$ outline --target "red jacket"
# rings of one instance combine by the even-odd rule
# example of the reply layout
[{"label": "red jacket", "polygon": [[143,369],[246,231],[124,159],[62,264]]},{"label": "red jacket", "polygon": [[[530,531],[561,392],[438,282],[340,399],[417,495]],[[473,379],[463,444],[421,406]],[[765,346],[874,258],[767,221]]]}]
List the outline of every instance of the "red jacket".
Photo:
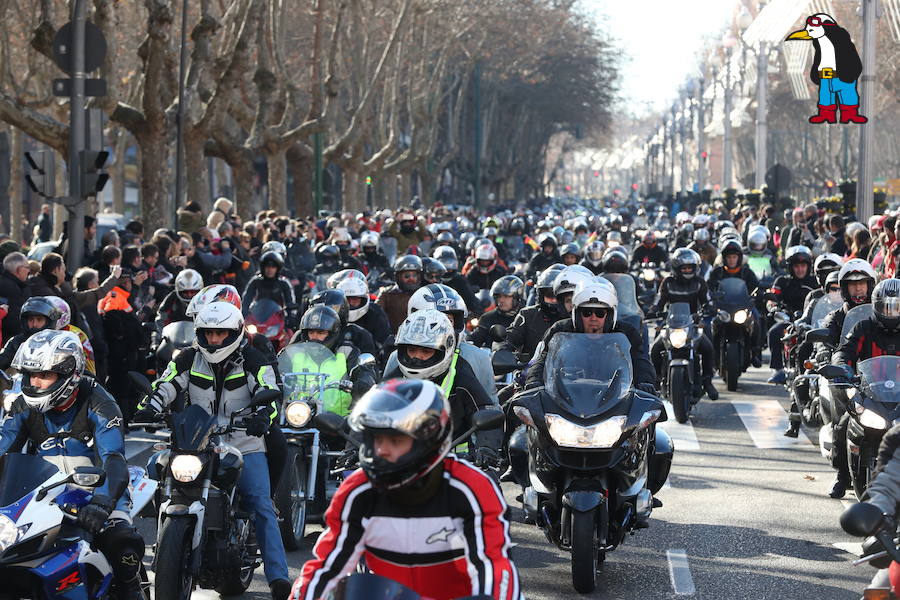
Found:
[{"label": "red jacket", "polygon": [[405,505],[393,502],[387,494],[375,490],[362,470],[357,471],[342,483],[325,514],[326,528],[314,547],[315,558],[305,564],[292,592],[291,599],[315,600],[324,596],[342,577],[354,572],[361,557],[372,572],[398,582],[429,598],[444,600],[470,595],[487,594],[498,600],[518,600],[521,596],[517,571],[509,556],[510,543],[509,524],[505,517],[506,504],[498,487],[488,476],[467,462],[449,456],[443,461],[443,484],[431,498],[419,505]]}]

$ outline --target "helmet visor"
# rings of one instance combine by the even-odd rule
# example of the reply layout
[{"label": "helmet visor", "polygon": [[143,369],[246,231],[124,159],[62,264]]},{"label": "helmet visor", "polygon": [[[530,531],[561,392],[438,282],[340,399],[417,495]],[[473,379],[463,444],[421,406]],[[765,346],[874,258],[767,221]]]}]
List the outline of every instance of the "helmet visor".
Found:
[{"label": "helmet visor", "polygon": [[886,297],[879,302],[878,311],[884,318],[900,318],[900,297]]}]

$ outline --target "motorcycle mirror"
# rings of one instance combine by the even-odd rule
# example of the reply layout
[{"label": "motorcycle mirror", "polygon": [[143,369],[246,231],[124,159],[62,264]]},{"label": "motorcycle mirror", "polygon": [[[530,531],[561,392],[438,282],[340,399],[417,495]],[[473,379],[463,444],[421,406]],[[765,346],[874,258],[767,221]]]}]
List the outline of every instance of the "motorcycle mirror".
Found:
[{"label": "motorcycle mirror", "polygon": [[884,525],[884,517],[881,510],[877,507],[867,502],[859,502],[848,507],[842,514],[840,518],[840,523],[845,532],[853,536],[862,537],[873,535]]},{"label": "motorcycle mirror", "polygon": [[375,364],[376,361],[374,356],[369,353],[364,353],[359,355],[358,362],[357,361],[358,366],[366,366]]},{"label": "motorcycle mirror", "polygon": [[313,422],[316,427],[327,434],[333,435],[342,436],[346,419],[333,412],[324,411],[319,413],[314,417]]},{"label": "motorcycle mirror", "polygon": [[491,361],[494,373],[497,375],[504,375],[520,368],[519,362],[513,352],[506,350],[499,350],[493,353]]},{"label": "motorcycle mirror", "polygon": [[498,323],[490,327],[489,332],[493,340],[497,342],[501,342],[505,340],[507,335],[507,328],[502,325]]},{"label": "motorcycle mirror", "polygon": [[282,392],[279,390],[266,389],[256,394],[253,398],[253,402],[254,406],[259,407],[267,406],[275,402],[280,402],[282,398]]},{"label": "motorcycle mirror", "polygon": [[150,381],[141,373],[133,371],[129,371],[128,376],[141,393],[148,395],[153,392]]},{"label": "motorcycle mirror", "polygon": [[73,484],[85,487],[97,487],[103,484],[106,476],[105,471],[99,467],[94,467],[83,466],[76,467],[71,476]]},{"label": "motorcycle mirror", "polygon": [[825,365],[818,370],[818,374],[830,380],[846,376],[847,374],[846,370],[842,367],[835,365],[829,364]]},{"label": "motorcycle mirror", "polygon": [[504,422],[505,418],[504,412],[498,409],[488,408],[490,409],[482,409],[475,412],[472,417],[473,425],[476,430],[481,430],[494,429],[502,426]]},{"label": "motorcycle mirror", "polygon": [[806,334],[806,341],[813,343],[829,343],[831,339],[830,330],[826,328],[819,328],[810,330]]}]

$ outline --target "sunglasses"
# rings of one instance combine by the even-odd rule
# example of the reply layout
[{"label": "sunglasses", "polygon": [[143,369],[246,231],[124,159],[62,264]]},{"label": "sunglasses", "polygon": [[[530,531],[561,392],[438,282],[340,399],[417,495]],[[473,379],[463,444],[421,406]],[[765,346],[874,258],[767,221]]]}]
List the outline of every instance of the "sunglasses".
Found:
[{"label": "sunglasses", "polygon": [[580,308],[579,311],[583,317],[589,317],[594,316],[598,318],[605,318],[608,313],[608,308],[590,307]]},{"label": "sunglasses", "polygon": [[815,16],[811,16],[807,18],[806,23],[811,26],[818,27],[818,26],[835,25],[833,22],[827,21]]}]

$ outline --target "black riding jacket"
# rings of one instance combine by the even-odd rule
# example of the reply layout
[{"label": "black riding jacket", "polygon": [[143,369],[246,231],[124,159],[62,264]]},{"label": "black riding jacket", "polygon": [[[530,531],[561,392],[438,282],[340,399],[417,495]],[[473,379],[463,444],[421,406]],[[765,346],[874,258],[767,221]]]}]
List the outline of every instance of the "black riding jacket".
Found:
[{"label": "black riding jacket", "polygon": [[667,251],[657,244],[651,248],[648,248],[642,244],[634,249],[631,259],[631,264],[635,265],[646,262],[655,263],[661,265],[667,264],[669,257]]},{"label": "black riding jacket", "polygon": [[802,279],[797,279],[790,275],[783,275],[776,278],[770,291],[779,297],[779,303],[783,305],[790,310],[792,314],[802,311],[806,297],[811,291],[819,287],[818,281],[811,274]]},{"label": "black riding jacket", "polygon": [[539,249],[537,253],[530,259],[526,271],[527,278],[533,279],[542,271],[554,264],[558,263],[562,263],[562,259],[557,248],[549,255],[544,254],[542,250]]},{"label": "black riding jacket", "polygon": [[490,328],[495,325],[499,324],[507,328],[512,324],[515,315],[509,315],[501,313],[497,308],[484,314],[479,320],[479,324],[469,336],[468,341],[476,346],[490,348],[492,344],[493,339],[490,333]]},{"label": "black riding jacket", "polygon": [[529,357],[533,355],[539,343],[551,326],[562,318],[555,306],[546,308],[539,304],[521,310],[507,329],[507,336],[502,348],[525,355]]},{"label": "black riding jacket", "polygon": [[692,313],[696,313],[702,308],[707,306],[710,302],[707,284],[701,277],[695,276],[689,279],[681,279],[673,275],[669,275],[661,283],[652,312],[659,313],[672,303],[685,302],[689,304]]},{"label": "black riding jacket", "polygon": [[832,360],[832,364],[854,367],[860,361],[879,356],[886,355],[896,356],[900,354],[900,334],[895,331],[889,332],[884,330],[873,316],[856,324],[850,331],[839,347]]},{"label": "black riding jacket", "polygon": [[743,280],[747,286],[748,292],[752,294],[759,286],[759,280],[753,271],[746,265],[742,265],[740,270],[736,273],[731,273],[725,270],[724,266],[716,266],[711,272],[707,283],[710,291],[714,291],[718,288],[719,284],[723,279],[732,278],[739,278]]},{"label": "black riding jacket", "polygon": [[243,293],[242,300],[242,306],[245,315],[248,314],[250,306],[254,300],[258,299],[267,298],[271,299],[281,306],[284,307],[295,304],[295,300],[293,288],[288,279],[283,276],[279,276],[275,278],[266,278],[262,274],[258,274],[251,279]]}]

